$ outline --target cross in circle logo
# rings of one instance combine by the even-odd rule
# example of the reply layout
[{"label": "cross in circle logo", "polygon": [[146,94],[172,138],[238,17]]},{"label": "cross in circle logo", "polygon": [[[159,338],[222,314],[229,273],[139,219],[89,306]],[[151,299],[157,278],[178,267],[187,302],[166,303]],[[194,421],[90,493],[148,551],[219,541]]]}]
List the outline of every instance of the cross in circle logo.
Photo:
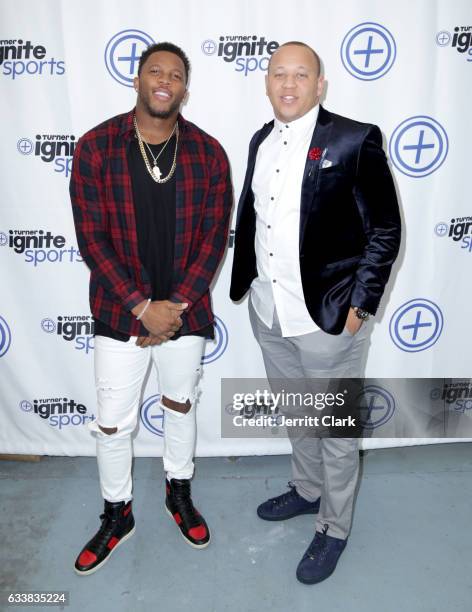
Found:
[{"label": "cross in circle logo", "polygon": [[377,23],[367,22],[356,26],[349,31],[344,38],[341,47],[341,59],[346,70],[354,77],[361,80],[375,80],[385,75],[392,68],[396,55],[396,44],[394,38],[387,28]]},{"label": "cross in circle logo", "polygon": [[164,433],[164,427],[165,417],[163,409],[160,406],[160,394],[155,394],[146,399],[141,406],[140,411],[140,415],[141,421],[147,430],[151,433],[160,437],[163,437]]},{"label": "cross in circle logo", "polygon": [[110,75],[119,83],[128,87],[133,87],[133,79],[136,73],[141,55],[144,50],[155,42],[149,35],[144,32],[139,30],[129,29],[120,32],[113,36],[107,44],[105,51],[105,64]]},{"label": "cross in circle logo", "polygon": [[391,319],[389,329],[391,338],[395,345],[402,350],[408,352],[416,352],[426,350],[435,344],[439,338],[442,332],[444,322],[442,312],[438,305],[431,301],[423,298],[419,298],[408,301],[395,311]]},{"label": "cross in circle logo", "polygon": [[390,156],[396,168],[405,175],[415,178],[422,178],[436,171],[442,164],[446,158],[448,151],[448,138],[446,132],[439,122],[428,116],[414,116],[402,122],[395,130],[390,139],[389,148]]}]

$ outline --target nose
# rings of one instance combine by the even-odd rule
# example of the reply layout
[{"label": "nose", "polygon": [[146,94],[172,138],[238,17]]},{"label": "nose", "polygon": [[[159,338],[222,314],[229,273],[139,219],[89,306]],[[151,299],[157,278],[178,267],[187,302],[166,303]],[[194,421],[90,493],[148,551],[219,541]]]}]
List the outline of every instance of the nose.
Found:
[{"label": "nose", "polygon": [[159,83],[165,84],[169,84],[171,82],[171,78],[170,75],[164,72],[162,72],[159,76]]},{"label": "nose", "polygon": [[295,77],[292,75],[287,75],[284,80],[283,83],[283,87],[286,88],[292,88],[296,86]]}]

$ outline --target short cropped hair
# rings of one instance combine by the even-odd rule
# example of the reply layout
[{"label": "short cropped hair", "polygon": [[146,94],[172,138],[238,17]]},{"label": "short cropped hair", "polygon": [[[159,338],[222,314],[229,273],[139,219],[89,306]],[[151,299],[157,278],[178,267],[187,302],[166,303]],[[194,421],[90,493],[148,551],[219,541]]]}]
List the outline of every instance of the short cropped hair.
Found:
[{"label": "short cropped hair", "polygon": [[188,58],[184,51],[181,48],[174,44],[169,42],[162,42],[151,45],[144,50],[140,58],[138,68],[138,76],[140,75],[143,66],[147,60],[150,55],[156,52],[162,51],[166,51],[174,54],[178,56],[182,61],[184,65],[185,71],[185,82],[188,83],[188,81],[190,70],[190,63]]}]

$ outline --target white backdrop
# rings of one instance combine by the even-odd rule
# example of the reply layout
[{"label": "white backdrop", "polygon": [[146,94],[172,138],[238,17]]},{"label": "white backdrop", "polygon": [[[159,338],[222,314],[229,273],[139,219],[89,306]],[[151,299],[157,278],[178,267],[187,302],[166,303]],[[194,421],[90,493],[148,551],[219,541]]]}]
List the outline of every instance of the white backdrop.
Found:
[{"label": "white backdrop", "polygon": [[[1,153],[2,187],[0,230],[1,299],[0,304],[0,391],[1,411],[0,452],[77,455],[94,455],[95,444],[85,424],[95,416],[92,331],[88,317],[88,270],[78,254],[67,188],[74,143],[84,132],[105,119],[133,108],[135,93],[129,86],[139,55],[147,43],[169,40],[183,47],[193,64],[189,100],[182,114],[219,139],[231,160],[236,197],[241,189],[250,135],[273,115],[263,89],[269,49],[288,40],[303,40],[316,48],[323,60],[327,84],[324,106],[334,112],[381,126],[400,198],[405,231],[401,251],[379,313],[374,322],[366,374],[371,377],[469,377],[470,264],[472,241],[472,207],[469,194],[471,125],[468,119],[472,92],[472,9],[469,0],[397,0],[396,4],[357,0],[323,2],[316,0],[172,0],[138,0],[134,2],[97,0],[1,1],[0,105],[3,122]],[[219,319],[216,343],[208,343],[198,414],[198,455],[270,454],[289,450],[284,440],[223,440],[220,435],[220,378],[225,377],[264,377],[261,355],[250,331],[246,303],[235,305],[228,298],[232,241],[213,292],[214,309]],[[155,401],[158,388],[154,371],[145,386],[135,453],[142,457],[162,454],[162,418]],[[374,439],[363,443],[368,447],[422,442]],[[234,46],[243,36],[255,44],[253,49]],[[49,414],[51,404],[61,404],[65,414]]]}]

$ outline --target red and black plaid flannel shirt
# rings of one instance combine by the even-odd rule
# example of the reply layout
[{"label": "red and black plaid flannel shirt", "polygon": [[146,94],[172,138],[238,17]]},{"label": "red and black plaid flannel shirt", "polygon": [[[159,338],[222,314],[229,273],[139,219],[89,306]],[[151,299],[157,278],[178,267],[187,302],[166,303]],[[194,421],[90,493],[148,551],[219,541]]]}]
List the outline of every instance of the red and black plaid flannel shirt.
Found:
[{"label": "red and black plaid flannel shirt", "polygon": [[[151,295],[151,287],[139,257],[132,189],[127,163],[127,150],[134,136],[133,111],[111,118],[88,132],[78,141],[74,155],[70,186],[70,192],[78,244],[81,254],[91,271],[90,286],[90,305],[93,316],[114,329],[130,335],[148,335],[147,329],[129,312],[132,308]],[[228,160],[222,147],[216,140],[179,115],[179,143],[176,172],[176,220],[173,280],[170,301],[189,303],[183,318],[183,332],[200,330],[213,321],[209,291],[209,287],[224,252],[233,198]]]}]

